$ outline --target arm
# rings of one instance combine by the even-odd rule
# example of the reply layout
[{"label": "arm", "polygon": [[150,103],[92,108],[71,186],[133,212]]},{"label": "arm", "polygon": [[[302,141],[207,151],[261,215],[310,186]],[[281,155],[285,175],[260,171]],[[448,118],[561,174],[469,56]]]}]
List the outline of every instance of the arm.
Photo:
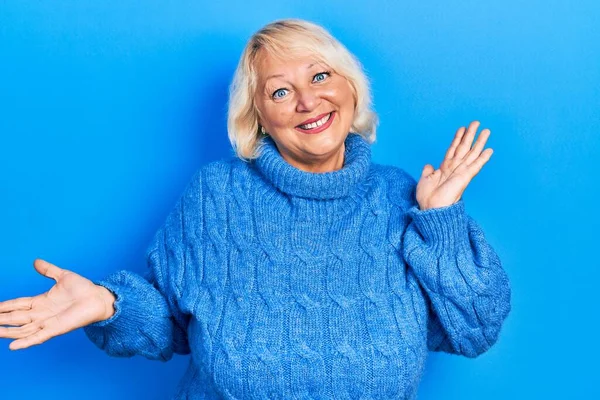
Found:
[{"label": "arm", "polygon": [[187,328],[190,316],[180,310],[179,300],[182,295],[182,285],[185,270],[194,267],[186,264],[185,243],[193,244],[198,241],[193,239],[200,219],[196,211],[200,209],[200,192],[199,173],[196,173],[164,224],[155,235],[146,253],[148,270],[145,278],[131,272],[121,271],[113,274],[96,284],[106,287],[116,298],[114,305],[115,313],[110,319],[89,325],[84,328],[86,334],[97,346],[113,356],[129,357],[138,354],[150,359],[169,360],[174,353],[186,354],[190,352],[187,337]]},{"label": "arm", "polygon": [[430,307],[428,325],[428,348],[432,351],[442,351],[474,358],[489,349],[497,340],[503,323],[511,308],[510,303],[511,291],[508,278],[495,251],[487,242],[481,229],[465,212],[463,199],[449,206],[422,211],[416,203],[408,212],[411,219],[403,240],[403,257],[414,272],[425,293]]}]

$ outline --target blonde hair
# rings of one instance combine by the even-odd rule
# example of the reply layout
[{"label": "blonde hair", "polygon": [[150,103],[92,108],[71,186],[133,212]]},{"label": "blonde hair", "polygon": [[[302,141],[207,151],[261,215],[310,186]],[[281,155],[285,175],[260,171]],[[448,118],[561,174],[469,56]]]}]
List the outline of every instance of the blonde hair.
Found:
[{"label": "blonde hair", "polygon": [[372,103],[369,82],[358,59],[353,55],[323,27],[307,21],[296,19],[286,19],[273,22],[263,27],[250,38],[242,54],[229,89],[228,118],[228,136],[235,152],[242,160],[249,160],[260,156],[261,138],[258,120],[258,111],[254,103],[254,96],[257,84],[257,76],[254,64],[259,50],[263,49],[273,55],[282,58],[300,54],[310,54],[329,66],[337,73],[345,77],[351,85],[355,102],[355,114],[351,127],[352,131],[361,135],[370,143],[375,141],[378,119],[376,113],[371,109]]}]

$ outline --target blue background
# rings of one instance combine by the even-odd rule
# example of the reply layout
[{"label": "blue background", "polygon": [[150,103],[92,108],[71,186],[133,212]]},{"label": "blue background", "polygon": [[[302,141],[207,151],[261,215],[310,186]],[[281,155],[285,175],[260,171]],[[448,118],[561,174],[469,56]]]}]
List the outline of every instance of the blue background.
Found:
[{"label": "blue background", "polygon": [[[257,2],[235,1],[221,2],[181,1],[169,5],[154,1],[0,1],[0,300],[48,291],[52,282],[36,274],[31,264],[37,256],[95,280],[119,269],[143,270],[145,248],[198,166],[232,154],[226,135],[227,86],[247,38],[264,24],[283,17],[301,17],[322,24],[360,58],[372,80],[375,104],[381,120],[374,161],[401,166],[417,178],[426,162],[438,166],[457,128],[477,118],[493,132],[487,144],[496,152],[463,194],[468,213],[479,222],[501,259],[513,285],[512,311],[495,346],[477,359],[431,353],[419,393],[421,399],[458,399],[599,398],[597,283],[600,276],[597,239],[600,223],[596,205],[599,196],[597,163],[600,149],[600,7],[598,1],[349,1]],[[0,399],[89,399],[168,398],[182,374],[189,358],[178,356],[167,363],[107,357],[78,330],[25,351],[9,352],[7,339],[0,341]]]}]

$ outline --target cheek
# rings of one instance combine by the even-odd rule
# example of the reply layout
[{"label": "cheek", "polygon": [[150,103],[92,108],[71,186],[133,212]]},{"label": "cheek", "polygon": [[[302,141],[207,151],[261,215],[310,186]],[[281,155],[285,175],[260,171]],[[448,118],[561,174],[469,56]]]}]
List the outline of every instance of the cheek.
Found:
[{"label": "cheek", "polygon": [[354,92],[351,87],[350,84],[346,84],[348,85],[345,85],[343,97],[345,100],[345,105],[349,108],[353,110],[354,110],[355,106],[355,96]]},{"label": "cheek", "polygon": [[267,125],[278,128],[285,127],[289,126],[290,122],[294,117],[294,109],[290,102],[285,103],[273,104],[265,110],[265,112],[263,116]]},{"label": "cheek", "polygon": [[346,112],[354,110],[354,98],[353,93],[349,85],[345,84],[339,84],[326,89],[324,93],[327,97],[329,101],[336,105],[337,107]]}]

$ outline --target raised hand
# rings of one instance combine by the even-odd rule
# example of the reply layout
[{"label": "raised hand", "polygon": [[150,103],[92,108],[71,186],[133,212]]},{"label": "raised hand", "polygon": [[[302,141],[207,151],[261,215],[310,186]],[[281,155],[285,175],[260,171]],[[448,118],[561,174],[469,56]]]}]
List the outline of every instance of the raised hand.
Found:
[{"label": "raised hand", "polygon": [[0,338],[6,338],[17,339],[10,343],[9,348],[13,350],[21,349],[42,343],[56,336],[63,334],[92,323],[110,318],[114,313],[113,305],[115,300],[114,295],[104,287],[96,285],[89,280],[71,271],[66,270],[40,259],[35,259],[34,264],[35,268],[39,273],[56,281],[55,285],[47,292],[34,297],[26,297],[0,302]]},{"label": "raised hand", "polygon": [[490,129],[482,129],[475,144],[471,147],[476,132],[480,124],[479,121],[472,121],[467,130],[463,127],[459,128],[451,144],[439,169],[435,170],[431,164],[425,165],[416,190],[416,197],[420,210],[449,206],[459,201],[468,184],[490,158],[493,152],[491,148],[483,149],[490,134]]}]

